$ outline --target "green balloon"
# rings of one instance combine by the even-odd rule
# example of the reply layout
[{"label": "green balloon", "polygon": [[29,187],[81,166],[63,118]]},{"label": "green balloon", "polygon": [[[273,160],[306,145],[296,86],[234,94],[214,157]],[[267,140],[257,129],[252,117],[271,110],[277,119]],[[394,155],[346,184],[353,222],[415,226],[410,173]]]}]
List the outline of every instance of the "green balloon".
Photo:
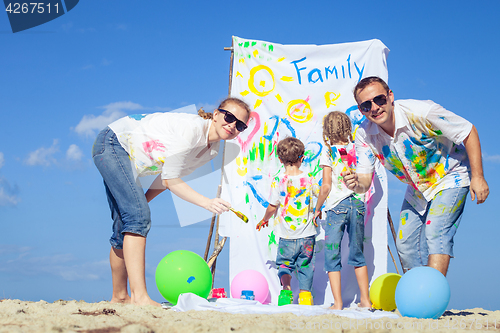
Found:
[{"label": "green balloon", "polygon": [[211,271],[204,259],[197,254],[193,252],[185,250],[178,250],[170,253],[161,260],[156,269],[155,279],[158,290],[165,299],[172,304],[176,305],[180,294],[185,293],[193,293],[203,298],[207,298],[210,292],[212,285],[212,276]]}]

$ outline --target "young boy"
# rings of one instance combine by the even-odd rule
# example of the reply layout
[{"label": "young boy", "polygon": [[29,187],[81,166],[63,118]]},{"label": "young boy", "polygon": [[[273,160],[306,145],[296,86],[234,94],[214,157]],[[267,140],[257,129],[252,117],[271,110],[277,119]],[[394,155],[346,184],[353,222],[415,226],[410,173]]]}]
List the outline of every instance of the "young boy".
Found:
[{"label": "young boy", "polygon": [[277,216],[279,224],[275,233],[280,237],[276,264],[279,268],[278,275],[284,290],[291,290],[291,273],[297,269],[297,274],[300,292],[311,292],[314,272],[314,250],[317,225],[313,218],[314,214],[312,200],[314,179],[306,174],[299,170],[304,158],[305,146],[298,138],[288,137],[278,143],[277,148],[277,154],[280,161],[285,167],[285,173],[277,176],[273,182],[270,203],[263,218],[257,225],[256,229],[260,231],[264,227],[268,226],[268,221],[277,211],[279,205],[280,209]]},{"label": "young boy", "polygon": [[353,266],[360,291],[360,306],[370,308],[368,272],[363,252],[365,207],[364,200],[364,194],[358,194],[347,188],[341,180],[341,173],[350,171],[356,164],[356,157],[351,133],[352,127],[350,119],[344,112],[334,111],[326,115],[323,122],[323,136],[325,144],[325,148],[320,158],[320,165],[323,169],[323,180],[316,206],[315,218],[321,215],[321,208],[326,199],[325,210],[327,215],[325,229],[325,270],[327,271],[334,300],[334,304],[331,309],[340,310],[344,307],[341,294],[341,244],[345,229],[349,233],[349,251],[348,264]]}]

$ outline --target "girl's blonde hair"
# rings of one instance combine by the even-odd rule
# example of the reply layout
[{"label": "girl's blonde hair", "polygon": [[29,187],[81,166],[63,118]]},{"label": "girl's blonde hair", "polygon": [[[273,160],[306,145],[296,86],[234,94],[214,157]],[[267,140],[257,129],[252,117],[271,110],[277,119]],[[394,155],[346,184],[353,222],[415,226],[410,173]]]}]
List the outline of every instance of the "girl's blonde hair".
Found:
[{"label": "girl's blonde hair", "polygon": [[[247,113],[249,117],[251,113],[251,109],[247,103],[242,100],[238,98],[232,97],[228,97],[221,102],[217,108],[217,109],[222,108],[224,108],[227,104],[232,103],[233,103],[244,109]],[[201,107],[198,111],[198,115],[204,119],[212,119],[213,117],[213,113],[211,112],[205,112]]]},{"label": "girl's blonde hair", "polygon": [[353,142],[352,131],[352,124],[350,119],[348,115],[343,112],[339,111],[334,111],[329,113],[324,117],[323,122],[323,139],[326,145],[331,152],[331,145],[336,144],[349,142]]}]

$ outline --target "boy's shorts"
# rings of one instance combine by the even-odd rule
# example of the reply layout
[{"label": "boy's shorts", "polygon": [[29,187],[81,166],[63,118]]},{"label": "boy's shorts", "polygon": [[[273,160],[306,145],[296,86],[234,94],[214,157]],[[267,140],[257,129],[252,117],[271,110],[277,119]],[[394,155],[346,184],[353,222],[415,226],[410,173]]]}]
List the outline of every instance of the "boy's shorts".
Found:
[{"label": "boy's shorts", "polygon": [[293,271],[297,270],[297,277],[299,284],[299,289],[304,290],[311,291],[313,281],[315,258],[314,252],[315,240],[315,235],[297,239],[290,239],[280,238],[279,243],[276,264],[278,267],[278,276],[281,281],[282,275],[287,274],[292,275]]}]

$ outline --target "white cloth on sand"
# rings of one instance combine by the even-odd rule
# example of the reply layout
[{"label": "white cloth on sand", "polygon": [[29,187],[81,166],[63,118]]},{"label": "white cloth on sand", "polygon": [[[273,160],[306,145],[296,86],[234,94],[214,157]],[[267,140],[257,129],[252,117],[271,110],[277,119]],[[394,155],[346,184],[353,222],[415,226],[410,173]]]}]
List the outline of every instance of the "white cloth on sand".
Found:
[{"label": "white cloth on sand", "polygon": [[226,298],[217,299],[214,303],[209,301],[192,293],[184,293],[179,296],[177,304],[170,309],[180,312],[194,310],[203,311],[208,310],[239,314],[264,314],[287,313],[292,313],[296,315],[311,316],[330,314],[355,319],[376,319],[386,317],[396,319],[400,317],[396,313],[379,310],[369,310],[365,308],[360,308],[355,306],[341,310],[332,310],[323,305],[315,305],[311,306],[305,305],[291,304],[282,306],[272,305],[264,305],[257,301],[253,300]]}]

